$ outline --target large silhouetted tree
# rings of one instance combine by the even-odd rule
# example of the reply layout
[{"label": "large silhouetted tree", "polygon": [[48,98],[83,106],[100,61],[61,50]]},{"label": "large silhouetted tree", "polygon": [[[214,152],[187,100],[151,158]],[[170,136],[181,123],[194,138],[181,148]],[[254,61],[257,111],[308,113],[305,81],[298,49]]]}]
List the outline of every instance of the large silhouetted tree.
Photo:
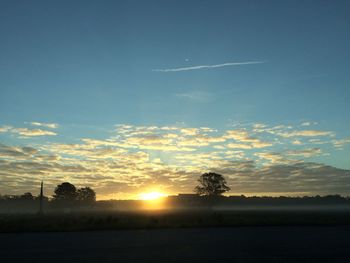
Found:
[{"label": "large silhouetted tree", "polygon": [[201,175],[199,179],[198,178],[199,185],[194,188],[195,192],[200,195],[211,196],[218,196],[225,192],[230,190],[230,189],[227,185],[225,178],[221,175],[216,173],[208,172],[210,173],[205,173]]},{"label": "large silhouetted tree", "polygon": [[75,201],[77,195],[76,188],[74,185],[67,182],[65,182],[56,186],[54,193],[55,193],[53,197],[55,201]]},{"label": "large silhouetted tree", "polygon": [[96,201],[96,194],[94,190],[89,187],[85,187],[77,190],[77,200],[84,203],[92,203]]}]

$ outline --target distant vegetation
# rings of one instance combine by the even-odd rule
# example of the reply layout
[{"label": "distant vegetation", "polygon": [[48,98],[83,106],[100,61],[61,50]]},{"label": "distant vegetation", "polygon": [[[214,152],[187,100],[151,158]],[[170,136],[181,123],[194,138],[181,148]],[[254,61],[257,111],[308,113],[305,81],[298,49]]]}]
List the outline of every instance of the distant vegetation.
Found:
[{"label": "distant vegetation", "polygon": [[56,187],[54,193],[52,201],[54,205],[60,205],[64,206],[71,205],[93,205],[96,200],[96,194],[94,190],[88,187],[86,187],[78,189],[72,184],[68,182],[64,182]]},{"label": "distant vegetation", "polygon": [[[89,187],[85,187],[77,189],[74,185],[68,182],[63,182],[65,183],[59,184],[55,189],[54,194],[50,200],[47,196],[42,196],[42,205],[43,211],[50,211],[72,209],[79,210],[84,209],[88,209],[94,207],[96,200],[96,194],[94,190]],[[42,212],[40,208],[40,195],[34,196],[29,192],[19,195],[0,195],[0,213],[13,213]]]},{"label": "distant vegetation", "polygon": [[[223,176],[215,173],[205,173],[199,179],[199,184],[195,189],[196,194],[180,194],[163,198],[159,201],[162,205],[157,208],[146,206],[151,201],[137,200],[122,200],[96,201],[96,194],[94,190],[88,187],[76,188],[72,183],[66,182],[57,185],[51,198],[40,196],[34,196],[28,192],[21,195],[0,195],[0,232],[43,231],[77,231],[111,229],[187,227],[209,227],[218,226],[223,227],[257,225],[350,225],[350,198],[338,195],[293,197],[247,197],[243,195],[233,196],[227,196],[221,195],[230,189]],[[160,208],[164,210],[152,211],[148,209],[158,209]]]},{"label": "distant vegetation", "polygon": [[[341,206],[350,208],[350,198],[338,195],[293,197],[282,196],[278,197],[259,196],[247,197],[243,195],[233,196],[224,196],[222,194],[230,190],[225,179],[222,175],[214,173],[204,173],[198,180],[199,184],[195,188],[195,194],[180,194],[163,198],[162,205],[157,209],[165,209],[206,210],[259,209],[305,207],[336,207]],[[88,187],[77,188],[72,184],[68,182],[60,183],[55,189],[52,198],[42,197],[42,205],[43,209],[39,211],[40,196],[36,196],[28,192],[21,195],[0,195],[0,213],[36,213],[40,211],[45,213],[63,211],[63,212],[88,211],[135,211],[145,209],[153,209],[145,205],[145,201],[135,200],[122,200],[96,201],[96,193],[92,188]]]}]

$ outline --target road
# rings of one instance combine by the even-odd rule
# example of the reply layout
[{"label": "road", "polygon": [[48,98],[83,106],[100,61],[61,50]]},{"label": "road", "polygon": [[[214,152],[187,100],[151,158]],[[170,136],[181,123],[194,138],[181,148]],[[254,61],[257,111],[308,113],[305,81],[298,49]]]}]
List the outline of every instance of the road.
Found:
[{"label": "road", "polygon": [[224,228],[172,229],[132,230],[85,232],[76,232],[0,234],[0,261],[4,263],[11,262],[76,262],[97,262],[101,263],[110,262],[160,262],[164,263],[171,262],[265,262],[350,262],[350,227],[246,227]]}]

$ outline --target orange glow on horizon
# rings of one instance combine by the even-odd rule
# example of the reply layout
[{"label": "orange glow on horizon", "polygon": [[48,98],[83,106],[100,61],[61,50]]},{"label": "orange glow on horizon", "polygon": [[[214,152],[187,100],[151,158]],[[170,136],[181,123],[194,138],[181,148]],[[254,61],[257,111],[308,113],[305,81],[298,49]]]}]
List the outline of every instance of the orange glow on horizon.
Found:
[{"label": "orange glow on horizon", "polygon": [[151,191],[153,192],[142,193],[138,195],[140,200],[144,201],[143,204],[143,209],[150,210],[155,210],[164,209],[166,206],[165,202],[165,198],[167,195],[163,193],[155,191]]},{"label": "orange glow on horizon", "polygon": [[162,198],[167,196],[166,194],[158,192],[149,192],[147,193],[143,193],[139,194],[139,199],[142,200],[146,200],[144,201],[150,200],[154,200]]}]

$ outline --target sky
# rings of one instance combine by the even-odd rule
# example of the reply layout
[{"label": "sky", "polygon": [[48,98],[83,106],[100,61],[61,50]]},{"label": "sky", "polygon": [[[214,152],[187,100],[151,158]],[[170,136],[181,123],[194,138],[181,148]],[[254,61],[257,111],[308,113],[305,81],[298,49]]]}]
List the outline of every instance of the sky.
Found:
[{"label": "sky", "polygon": [[0,194],[38,193],[41,179],[45,181],[45,193],[50,196],[58,183],[68,181],[79,187],[88,186],[96,190],[98,199],[132,199],[147,191],[160,191],[167,194],[192,193],[202,172],[214,171],[223,175],[231,188],[230,194],[289,196],[337,194],[350,195],[350,86],[350,1],[51,1],[36,1],[0,0]]}]

